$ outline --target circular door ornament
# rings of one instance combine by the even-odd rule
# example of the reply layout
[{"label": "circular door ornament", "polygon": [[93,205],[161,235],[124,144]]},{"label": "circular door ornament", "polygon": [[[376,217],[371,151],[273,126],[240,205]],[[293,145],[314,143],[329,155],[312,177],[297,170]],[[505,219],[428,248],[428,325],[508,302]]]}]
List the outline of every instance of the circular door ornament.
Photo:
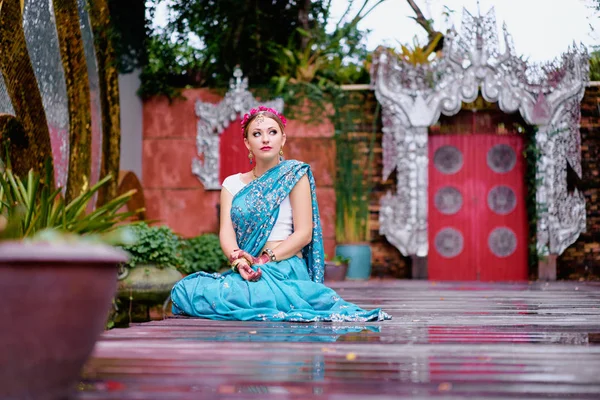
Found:
[{"label": "circular door ornament", "polygon": [[507,257],[511,255],[515,252],[517,245],[517,241],[516,236],[512,230],[506,227],[498,227],[493,230],[490,234],[488,238],[488,245],[492,253],[498,257]]},{"label": "circular door ornament", "polygon": [[463,159],[462,154],[459,149],[453,146],[447,145],[442,146],[435,151],[433,160],[435,168],[440,172],[444,174],[453,174],[459,171],[463,164]]},{"label": "circular door ornament", "polygon": [[461,232],[453,228],[446,227],[448,228],[444,228],[437,233],[434,240],[434,245],[437,252],[443,257],[447,258],[451,258],[455,257],[461,253],[463,249],[463,245],[464,241]]},{"label": "circular door ornament", "polygon": [[489,191],[487,200],[489,208],[494,212],[500,215],[504,215],[508,214],[514,210],[516,206],[516,196],[514,192],[511,188],[507,186],[500,185],[494,187]]},{"label": "circular door ornament", "polygon": [[506,144],[497,144],[490,149],[487,154],[487,163],[490,169],[497,173],[506,173],[512,170],[516,163],[516,154],[512,147]]},{"label": "circular door ornament", "polygon": [[462,196],[460,192],[456,187],[446,186],[441,188],[435,193],[434,200],[435,208],[443,214],[447,215],[451,215],[457,213],[461,209],[462,205]]}]

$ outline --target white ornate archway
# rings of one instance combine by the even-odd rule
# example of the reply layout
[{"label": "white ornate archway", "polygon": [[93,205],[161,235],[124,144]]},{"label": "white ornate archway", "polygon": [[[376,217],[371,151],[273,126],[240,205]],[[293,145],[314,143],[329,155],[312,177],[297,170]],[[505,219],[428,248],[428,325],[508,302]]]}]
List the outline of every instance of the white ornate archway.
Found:
[{"label": "white ornate archway", "polygon": [[426,257],[428,253],[427,227],[428,149],[428,127],[436,123],[442,113],[448,116],[455,115],[460,111],[462,102],[473,102],[480,93],[486,101],[498,103],[500,109],[508,114],[518,110],[526,122],[537,127],[535,140],[541,156],[537,163],[537,247],[540,254],[560,255],[585,229],[586,214],[584,197],[576,188],[572,193],[567,190],[567,163],[581,179],[580,118],[580,104],[588,78],[589,67],[586,48],[575,46],[553,63],[532,66],[516,55],[511,37],[504,26],[505,51],[500,51],[494,8],[484,16],[474,16],[464,9],[460,36],[453,29],[445,36],[443,55],[429,64],[415,66],[400,60],[393,53],[381,48],[376,51],[371,74],[376,96],[382,106],[383,124],[384,180],[396,169],[397,188],[395,193],[388,192],[382,199],[380,213],[380,232],[406,256]]},{"label": "white ornate archway", "polygon": [[203,160],[196,158],[192,161],[192,173],[197,176],[207,190],[221,190],[219,179],[219,163],[220,159],[219,148],[220,135],[229,124],[239,118],[250,109],[259,105],[266,105],[283,113],[284,101],[280,98],[265,102],[259,102],[248,90],[248,79],[244,78],[241,69],[237,68],[233,72],[234,78],[230,79],[230,88],[221,102],[216,104],[197,101],[195,107],[196,114],[199,119],[197,125],[196,145],[198,155],[203,155]]}]

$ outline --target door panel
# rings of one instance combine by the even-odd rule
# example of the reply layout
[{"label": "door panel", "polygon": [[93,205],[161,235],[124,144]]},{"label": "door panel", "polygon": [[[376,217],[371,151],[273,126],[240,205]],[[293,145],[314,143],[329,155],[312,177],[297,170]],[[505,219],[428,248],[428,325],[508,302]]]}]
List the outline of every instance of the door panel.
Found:
[{"label": "door panel", "polygon": [[521,136],[478,134],[474,135],[435,135],[429,137],[429,241],[430,245],[428,267],[430,279],[441,280],[527,280],[527,220],[525,202],[524,180],[523,141]]},{"label": "door panel", "polygon": [[250,168],[247,148],[245,146],[240,124],[240,118],[230,123],[228,127],[223,130],[220,135],[219,148],[220,159],[219,160],[219,172],[220,184],[228,176],[242,172],[247,172]]}]

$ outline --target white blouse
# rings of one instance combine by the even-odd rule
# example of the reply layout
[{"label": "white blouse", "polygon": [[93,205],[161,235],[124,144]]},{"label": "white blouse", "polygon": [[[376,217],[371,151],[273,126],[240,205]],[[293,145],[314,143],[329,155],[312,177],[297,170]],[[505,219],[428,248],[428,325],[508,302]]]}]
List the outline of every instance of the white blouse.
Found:
[{"label": "white blouse", "polygon": [[[291,203],[290,204],[289,194],[280,205],[279,215],[267,241],[280,241],[284,240],[292,234],[293,230],[293,219]],[[241,179],[241,173],[233,175],[226,178],[223,182],[222,187],[226,189],[234,196],[246,185]]]}]

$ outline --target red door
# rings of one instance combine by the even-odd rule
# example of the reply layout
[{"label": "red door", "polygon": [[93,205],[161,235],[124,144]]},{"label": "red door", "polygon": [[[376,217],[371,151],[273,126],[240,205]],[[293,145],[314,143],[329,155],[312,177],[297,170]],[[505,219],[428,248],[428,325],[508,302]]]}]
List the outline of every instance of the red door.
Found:
[{"label": "red door", "polygon": [[512,135],[475,134],[471,135],[434,135],[429,137],[429,149],[428,234],[429,244],[428,267],[429,278],[433,280],[471,280],[492,281],[527,280],[527,221],[524,184],[523,140],[521,136]]},{"label": "red door", "polygon": [[234,121],[230,122],[229,126],[220,133],[219,148],[220,160],[219,164],[220,172],[220,183],[222,183],[228,176],[242,172],[247,172],[251,167],[248,156],[248,151],[245,145],[239,118]]}]

